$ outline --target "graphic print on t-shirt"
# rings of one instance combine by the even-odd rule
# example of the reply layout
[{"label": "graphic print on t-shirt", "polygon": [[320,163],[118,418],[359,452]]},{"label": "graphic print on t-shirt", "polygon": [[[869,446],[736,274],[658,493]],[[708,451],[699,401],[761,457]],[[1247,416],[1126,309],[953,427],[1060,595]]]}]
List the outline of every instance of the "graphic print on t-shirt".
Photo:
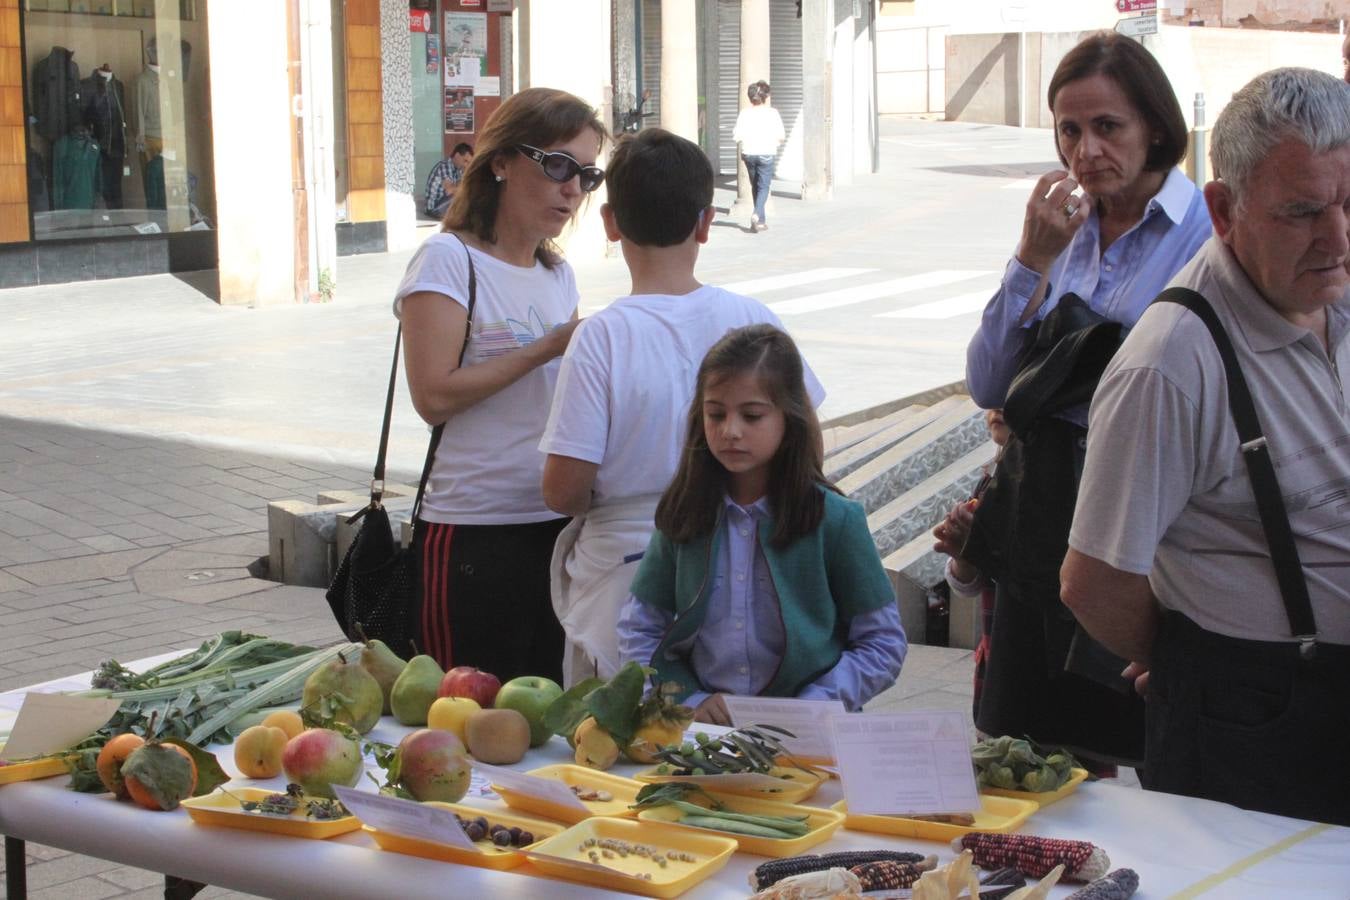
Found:
[{"label": "graphic print on t-shirt", "polygon": [[545,324],[536,309],[531,306],[524,322],[514,318],[508,318],[503,321],[483,323],[475,335],[474,340],[479,358],[493,358],[528,345],[542,337],[554,328],[556,324]]}]

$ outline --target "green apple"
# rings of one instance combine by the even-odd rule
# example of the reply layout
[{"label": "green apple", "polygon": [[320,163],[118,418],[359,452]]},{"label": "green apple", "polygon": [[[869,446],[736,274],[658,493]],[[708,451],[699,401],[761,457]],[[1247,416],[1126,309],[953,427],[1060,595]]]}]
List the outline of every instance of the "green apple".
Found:
[{"label": "green apple", "polygon": [[493,705],[497,708],[515,710],[524,716],[530,727],[530,747],[542,746],[550,737],[552,733],[544,726],[544,716],[547,709],[563,692],[562,687],[550,679],[540,676],[520,676],[505,683],[498,692]]}]

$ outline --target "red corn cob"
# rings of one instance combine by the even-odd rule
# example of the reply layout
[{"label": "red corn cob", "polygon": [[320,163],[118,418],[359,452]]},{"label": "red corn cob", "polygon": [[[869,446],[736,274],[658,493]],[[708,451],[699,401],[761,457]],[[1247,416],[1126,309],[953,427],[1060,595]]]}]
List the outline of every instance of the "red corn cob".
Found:
[{"label": "red corn cob", "polygon": [[952,847],[958,852],[967,848],[974,853],[974,863],[981,868],[1013,867],[1029,877],[1042,878],[1057,865],[1065,865],[1064,879],[1088,882],[1105,875],[1110,864],[1105,851],[1088,842],[1025,835],[972,832],[953,840]]},{"label": "red corn cob", "polygon": [[863,891],[873,891],[885,889],[899,889],[912,887],[925,872],[936,867],[936,857],[930,857],[926,860],[918,863],[900,862],[889,860],[872,861],[851,867],[850,871],[858,877]]}]

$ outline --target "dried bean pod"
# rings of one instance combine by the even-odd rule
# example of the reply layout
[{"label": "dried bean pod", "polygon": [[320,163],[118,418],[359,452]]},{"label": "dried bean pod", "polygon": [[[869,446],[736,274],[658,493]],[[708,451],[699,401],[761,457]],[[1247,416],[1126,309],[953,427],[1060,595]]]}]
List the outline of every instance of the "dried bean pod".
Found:
[{"label": "dried bean pod", "polygon": [[1030,835],[971,832],[953,840],[951,845],[956,852],[968,849],[973,852],[975,864],[982,868],[998,868],[1010,865],[1029,877],[1042,878],[1058,865],[1064,865],[1064,877],[1069,880],[1089,882],[1107,873],[1110,863],[1105,851],[1089,842],[1041,837]]},{"label": "dried bean pod", "polygon": [[905,863],[920,863],[926,858],[920,853],[901,851],[876,850],[872,851],[840,851],[818,855],[805,855],[771,860],[760,865],[749,875],[749,882],[752,889],[759,891],[793,875],[836,868],[847,868],[869,862],[887,860]]},{"label": "dried bean pod", "polygon": [[1138,888],[1139,876],[1133,869],[1121,868],[1093,881],[1071,895],[1067,900],[1128,900]]}]

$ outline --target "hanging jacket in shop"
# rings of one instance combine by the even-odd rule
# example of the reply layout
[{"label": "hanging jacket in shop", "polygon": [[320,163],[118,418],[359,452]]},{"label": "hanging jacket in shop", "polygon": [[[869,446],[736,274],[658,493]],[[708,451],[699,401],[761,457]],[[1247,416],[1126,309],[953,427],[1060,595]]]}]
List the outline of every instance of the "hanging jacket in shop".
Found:
[{"label": "hanging jacket in shop", "polygon": [[37,132],[49,141],[54,141],[69,132],[71,128],[81,121],[79,68],[73,60],[74,52],[63,47],[53,46],[50,54],[35,65],[33,72],[34,97],[33,102],[33,114],[37,117]]},{"label": "hanging jacket in shop", "polygon": [[81,127],[57,140],[53,148],[53,170],[52,209],[92,209],[99,190],[99,144]]},{"label": "hanging jacket in shop", "polygon": [[82,120],[100,146],[105,156],[120,159],[127,155],[126,134],[125,92],[123,83],[114,76],[109,79],[100,74],[100,70],[96,70],[81,83]]}]

